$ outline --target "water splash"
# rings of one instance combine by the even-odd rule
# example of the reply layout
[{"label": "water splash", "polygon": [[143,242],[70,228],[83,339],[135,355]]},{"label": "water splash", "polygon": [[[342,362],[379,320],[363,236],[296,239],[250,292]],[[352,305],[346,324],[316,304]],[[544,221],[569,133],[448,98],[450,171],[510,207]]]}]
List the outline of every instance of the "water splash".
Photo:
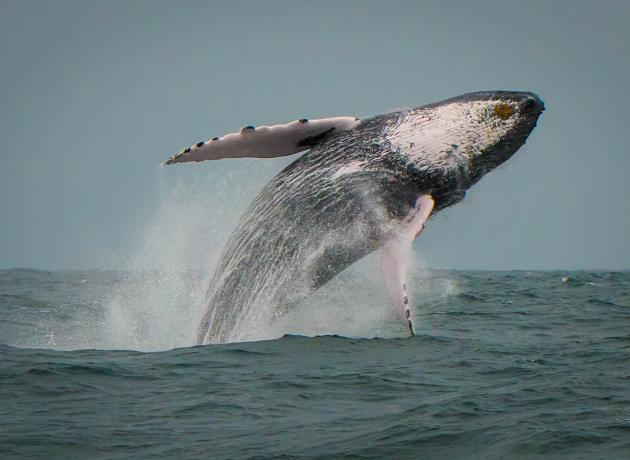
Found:
[{"label": "water splash", "polygon": [[[210,276],[226,241],[246,207],[258,190],[281,165],[245,163],[238,172],[238,178],[230,177],[231,167],[225,168],[225,174],[210,174],[206,171],[185,171],[184,179],[161,173],[161,201],[155,218],[146,223],[136,250],[126,258],[127,271],[115,281],[101,301],[102,311],[96,329],[90,324],[89,336],[77,341],[64,341],[73,348],[131,349],[149,351],[191,346],[195,344],[198,325],[207,308],[206,291]],[[348,269],[287,313],[274,319],[274,308],[261,298],[242,328],[232,337],[232,341],[247,341],[278,338],[286,334],[320,335],[335,334],[351,337],[377,337],[405,336],[400,321],[389,304],[377,254],[372,254]],[[414,304],[436,289],[434,281],[429,282],[420,259],[413,257],[411,276]]]},{"label": "water splash", "polygon": [[[209,175],[193,171],[186,180],[176,177],[168,177],[165,172],[160,173],[161,197],[159,209],[154,220],[147,223],[136,250],[127,257],[128,272],[112,289],[105,303],[105,311],[103,323],[105,342],[109,348],[126,348],[142,350],[156,350],[190,346],[195,343],[196,330],[205,308],[204,293],[208,277],[227,237],[241,212],[243,205],[239,205],[244,189],[230,190],[228,183],[231,178],[225,175],[208,187]],[[251,185],[250,194],[255,193],[255,186]],[[252,175],[246,171],[244,176]]]},{"label": "water splash", "polygon": [[194,323],[198,321],[203,304],[202,289],[206,272],[188,269],[201,254],[208,254],[213,250],[209,245],[210,238],[199,238],[200,235],[207,235],[210,226],[202,216],[207,216],[208,205],[202,197],[189,195],[186,190],[180,189],[170,198],[162,203],[156,221],[150,225],[141,246],[130,258],[128,274],[115,285],[106,303],[104,326],[107,338],[112,348],[127,348],[144,350],[163,349],[192,345],[194,335]]}]

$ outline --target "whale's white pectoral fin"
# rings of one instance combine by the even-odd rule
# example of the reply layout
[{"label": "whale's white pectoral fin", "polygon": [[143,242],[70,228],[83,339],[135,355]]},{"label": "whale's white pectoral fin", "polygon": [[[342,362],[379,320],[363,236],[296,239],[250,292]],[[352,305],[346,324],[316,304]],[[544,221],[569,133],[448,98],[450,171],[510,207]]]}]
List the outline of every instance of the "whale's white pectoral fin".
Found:
[{"label": "whale's white pectoral fin", "polygon": [[385,278],[386,283],[391,299],[405,326],[410,336],[414,335],[409,296],[407,286],[407,278],[413,240],[422,232],[434,206],[434,199],[429,195],[423,195],[418,198],[413,209],[401,228],[381,249],[381,265]]},{"label": "whale's white pectoral fin", "polygon": [[196,162],[228,158],[241,158],[245,157],[264,158],[269,158],[285,156],[309,149],[336,132],[352,129],[359,123],[359,119],[354,117],[334,117],[314,120],[301,119],[283,125],[263,126],[256,127],[248,126],[239,131],[198,143],[183,150],[166,161],[166,165],[185,162]]}]

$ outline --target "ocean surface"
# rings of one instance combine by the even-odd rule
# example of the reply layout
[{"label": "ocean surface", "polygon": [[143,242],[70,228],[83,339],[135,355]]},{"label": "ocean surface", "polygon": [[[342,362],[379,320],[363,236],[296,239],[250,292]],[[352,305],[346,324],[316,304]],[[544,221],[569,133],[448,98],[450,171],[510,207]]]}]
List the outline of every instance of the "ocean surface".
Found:
[{"label": "ocean surface", "polygon": [[214,459],[245,458],[415,459],[452,458],[472,459],[511,458],[630,459],[630,272],[493,272],[417,270],[413,276],[416,337],[406,338],[399,320],[389,314],[379,295],[382,286],[360,273],[344,274],[303,306],[293,318],[257,336],[278,339],[193,347],[204,282],[204,274],[0,270],[0,458],[207,458]]}]

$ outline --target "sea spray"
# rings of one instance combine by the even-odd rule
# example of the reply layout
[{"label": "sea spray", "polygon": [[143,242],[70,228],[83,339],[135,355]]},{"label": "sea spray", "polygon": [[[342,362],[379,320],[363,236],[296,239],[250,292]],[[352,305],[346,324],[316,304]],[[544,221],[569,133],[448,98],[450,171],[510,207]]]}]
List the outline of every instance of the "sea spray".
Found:
[{"label": "sea spray", "polygon": [[[112,272],[86,272],[79,281],[89,287],[75,299],[59,301],[58,314],[65,316],[63,321],[46,313],[47,309],[42,308],[36,327],[29,336],[20,337],[18,345],[62,349],[129,349],[149,351],[186,347],[194,344],[200,319],[207,306],[206,295],[209,277],[227,239],[246,206],[258,189],[281,165],[253,160],[239,163],[238,175],[228,166],[210,171],[192,168],[192,177],[172,176],[171,171],[159,173],[159,206],[152,219],[147,221],[139,233],[134,251],[122,259],[127,270]],[[233,338],[234,342],[277,338],[286,334],[319,335],[334,334],[352,337],[381,337],[398,336],[400,329],[386,292],[378,256],[375,252],[343,272],[310,297],[279,315],[276,305],[261,297],[248,319]],[[449,291],[449,278],[439,280],[435,274],[428,277],[419,258],[415,257],[410,272],[412,301],[420,318],[420,332],[431,326],[423,320],[426,307],[445,301]],[[62,288],[64,278],[54,281]],[[97,287],[92,281],[95,276],[100,280]],[[291,289],[300,289],[300,285],[292,285]],[[350,236],[336,235],[339,240]]]},{"label": "sea spray", "polygon": [[210,234],[212,226],[207,218],[210,208],[202,195],[192,193],[182,186],[162,202],[156,220],[147,225],[146,233],[136,252],[130,256],[127,275],[113,288],[106,305],[104,328],[113,348],[127,348],[143,350],[165,349],[192,345],[194,341],[194,329],[203,308],[203,284],[208,272],[199,267],[199,259],[203,253],[206,260],[214,260],[209,255],[212,251]]},{"label": "sea spray", "polygon": [[191,170],[178,175],[161,167],[158,172],[159,206],[154,219],[146,223],[139,235],[135,250],[124,259],[126,272],[107,293],[101,328],[102,342],[105,348],[153,351],[193,345],[201,316],[206,309],[205,296],[209,277],[228,237],[247,204],[264,184],[286,160],[261,162],[240,162],[237,171],[228,162],[220,166],[215,164],[212,168],[184,168]]}]

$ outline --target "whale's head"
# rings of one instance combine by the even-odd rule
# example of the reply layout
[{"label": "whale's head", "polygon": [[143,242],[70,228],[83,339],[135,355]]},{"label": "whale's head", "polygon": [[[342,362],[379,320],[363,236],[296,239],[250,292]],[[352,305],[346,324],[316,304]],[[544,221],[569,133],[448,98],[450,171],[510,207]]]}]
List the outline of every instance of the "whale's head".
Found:
[{"label": "whale's head", "polygon": [[528,92],[498,91],[484,91],[464,95],[401,112],[397,121],[392,127],[387,136],[394,146],[401,150],[418,170],[429,172],[433,178],[437,174],[457,171],[464,183],[460,183],[460,187],[467,188],[476,182],[485,174],[495,168],[508,159],[522,146],[535,126],[538,118],[544,109],[544,104],[535,94]]},{"label": "whale's head", "polygon": [[460,109],[468,110],[462,116],[462,127],[469,135],[464,140],[461,155],[469,161],[469,169],[468,173],[471,184],[480,179],[483,175],[497,167],[511,157],[524,143],[536,125],[539,116],[544,110],[544,104],[538,96],[529,92],[494,92],[473,93],[460,99]]}]

